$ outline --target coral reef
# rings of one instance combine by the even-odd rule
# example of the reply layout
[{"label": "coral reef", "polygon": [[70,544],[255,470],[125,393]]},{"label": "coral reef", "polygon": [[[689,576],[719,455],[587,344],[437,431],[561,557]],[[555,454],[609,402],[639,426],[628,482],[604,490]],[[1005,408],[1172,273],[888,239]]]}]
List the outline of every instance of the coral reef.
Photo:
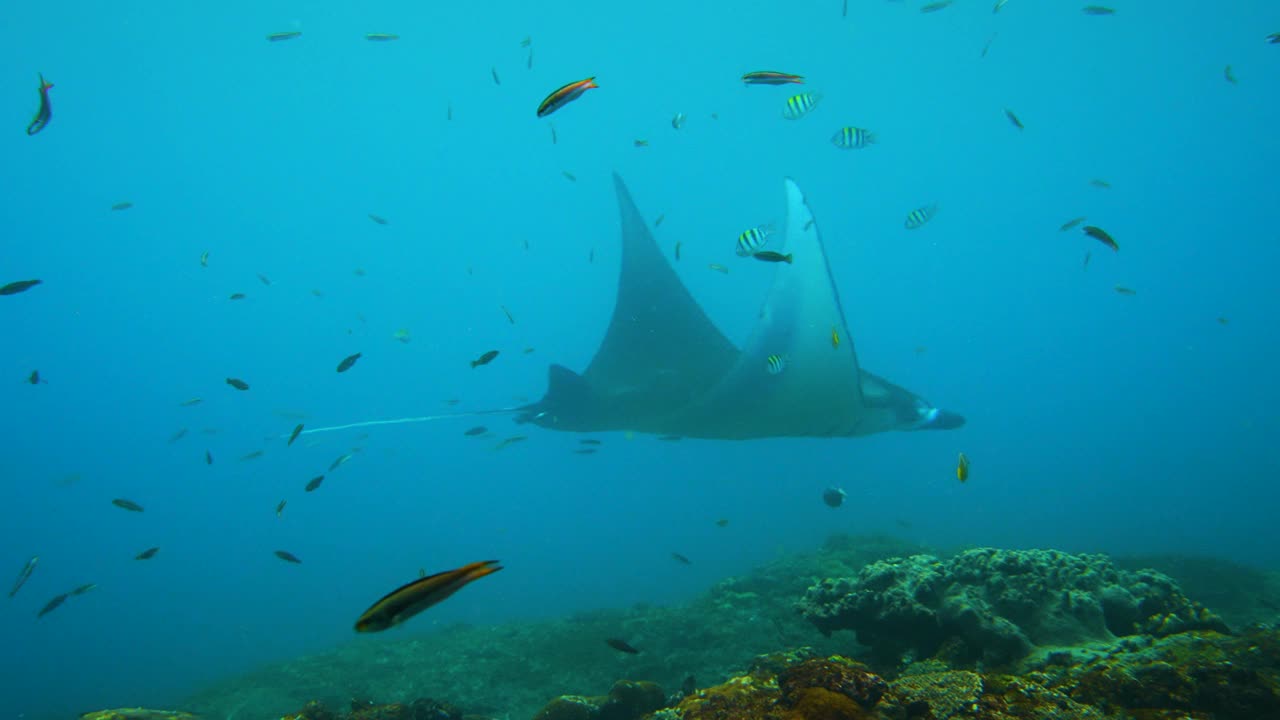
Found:
[{"label": "coral reef", "polygon": [[653,682],[622,681],[616,682],[606,696],[590,697],[566,695],[555,698],[535,715],[535,720],[636,720],[663,707],[666,699],[662,689]]},{"label": "coral reef", "polygon": [[874,562],[861,569],[856,576],[822,580],[809,588],[798,608],[824,634],[850,628],[881,662],[929,657],[941,652],[958,662],[1010,663],[1028,655],[1038,647],[1065,646],[1138,634],[1162,636],[1194,629],[1228,630],[1220,618],[1186,597],[1171,578],[1152,570],[1120,571],[1102,555],[1074,555],[1052,551],[981,549],[969,550],[945,561],[926,554]]}]

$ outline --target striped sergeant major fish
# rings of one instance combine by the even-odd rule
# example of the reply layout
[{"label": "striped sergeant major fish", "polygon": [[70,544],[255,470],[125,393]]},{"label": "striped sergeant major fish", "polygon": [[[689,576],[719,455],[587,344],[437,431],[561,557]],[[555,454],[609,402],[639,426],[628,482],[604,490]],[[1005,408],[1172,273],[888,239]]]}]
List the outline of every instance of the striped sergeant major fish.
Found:
[{"label": "striped sergeant major fish", "polygon": [[786,369],[787,363],[785,356],[776,354],[772,354],[766,358],[766,370],[771,375],[777,375],[781,373]]},{"label": "striped sergeant major fish", "polygon": [[822,98],[821,94],[805,92],[795,95],[789,98],[786,102],[786,106],[783,112],[783,117],[792,120],[800,119],[813,110]]},{"label": "striped sergeant major fish", "polygon": [[763,249],[773,231],[772,226],[762,225],[744,231],[738,236],[736,254],[741,257],[751,256]]},{"label": "striped sergeant major fish", "polygon": [[904,227],[909,230],[918,229],[930,221],[935,216],[938,209],[937,203],[915,209],[908,213],[904,222]]},{"label": "striped sergeant major fish", "polygon": [[836,132],[830,140],[837,147],[843,149],[860,149],[878,142],[876,135],[871,131],[866,129],[853,127],[845,127]]}]

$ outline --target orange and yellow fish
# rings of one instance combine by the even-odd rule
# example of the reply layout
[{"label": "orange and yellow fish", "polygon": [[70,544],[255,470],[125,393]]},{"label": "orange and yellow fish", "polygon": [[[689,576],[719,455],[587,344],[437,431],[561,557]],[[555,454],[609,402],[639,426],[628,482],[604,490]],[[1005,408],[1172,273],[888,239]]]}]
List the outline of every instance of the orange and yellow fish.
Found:
[{"label": "orange and yellow fish", "polygon": [[378,632],[400,624],[417,614],[448,598],[470,582],[503,569],[498,560],[471,563],[456,569],[446,571],[423,577],[400,587],[380,599],[364,612],[355,623],[355,631],[360,632]]},{"label": "orange and yellow fish", "polygon": [[831,342],[833,349],[838,349],[840,345],[840,338],[837,327],[833,326],[831,330]]},{"label": "orange and yellow fish", "polygon": [[594,76],[586,79],[564,85],[551,93],[542,101],[537,110],[537,117],[544,117],[558,110],[570,102],[577,99],[587,90],[600,87],[594,83]]},{"label": "orange and yellow fish", "polygon": [[969,475],[969,460],[963,451],[958,454],[958,459],[956,472],[958,480],[963,483],[966,481]]}]

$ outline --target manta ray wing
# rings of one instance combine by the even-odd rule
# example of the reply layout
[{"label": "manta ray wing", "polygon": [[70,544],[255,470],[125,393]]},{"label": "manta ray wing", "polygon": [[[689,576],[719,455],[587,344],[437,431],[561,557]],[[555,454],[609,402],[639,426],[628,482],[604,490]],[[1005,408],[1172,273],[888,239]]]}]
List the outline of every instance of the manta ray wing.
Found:
[{"label": "manta ray wing", "polygon": [[558,364],[550,367],[548,391],[542,401],[527,409],[523,417],[547,428],[575,431],[633,430],[662,433],[666,419],[721,380],[738,359],[739,351],[707,317],[662,254],[621,177],[613,175],[621,214],[622,256],[616,305],[603,341],[591,363],[581,376]]}]

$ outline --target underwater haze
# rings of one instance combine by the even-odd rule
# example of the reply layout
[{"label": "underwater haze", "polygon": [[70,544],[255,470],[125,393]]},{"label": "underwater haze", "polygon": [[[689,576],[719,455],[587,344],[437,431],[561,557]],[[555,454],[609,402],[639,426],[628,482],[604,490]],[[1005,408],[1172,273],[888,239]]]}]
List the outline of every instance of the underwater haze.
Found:
[{"label": "underwater haze", "polygon": [[[0,29],[1,285],[37,278],[41,284],[0,297],[1,574],[40,558],[26,583],[0,607],[0,717],[42,720],[115,705],[171,706],[205,684],[272,662],[351,643],[380,644],[447,626],[561,617],[581,610],[679,602],[781,554],[816,547],[832,532],[886,533],[933,545],[1208,555],[1268,568],[1280,565],[1277,350],[1280,81],[1280,12],[1273,2],[1114,2],[1114,15],[1086,15],[1078,2],[962,0],[925,14],[919,0],[724,3],[638,3],[96,3],[12,4]],[[782,263],[760,263],[734,253],[743,230],[786,221],[785,176],[796,180],[814,214],[860,366],[967,418],[962,429],[835,438],[671,441],[626,431],[568,434],[482,412],[538,402],[553,362],[581,373],[609,328],[621,259],[616,170],[682,282],[727,338],[743,346]],[[387,634],[355,634],[352,623],[381,595],[418,577],[494,558],[505,568]],[[543,118],[534,112],[549,92],[589,76],[599,85]],[[747,85],[742,74],[765,69],[804,75],[804,84]],[[287,445],[290,430],[423,416],[437,419],[305,433]],[[831,139],[843,127],[871,129],[878,142],[846,150]],[[783,117],[789,98],[808,91],[817,104],[800,118]],[[36,123],[41,75],[50,82],[48,125]],[[915,230],[903,226],[909,212],[937,204],[936,214]],[[822,502],[828,486],[848,493],[839,509]],[[959,453],[971,461],[967,481],[956,478]],[[1101,227],[1119,250],[1081,231]],[[697,348],[665,347],[675,363]]]}]

